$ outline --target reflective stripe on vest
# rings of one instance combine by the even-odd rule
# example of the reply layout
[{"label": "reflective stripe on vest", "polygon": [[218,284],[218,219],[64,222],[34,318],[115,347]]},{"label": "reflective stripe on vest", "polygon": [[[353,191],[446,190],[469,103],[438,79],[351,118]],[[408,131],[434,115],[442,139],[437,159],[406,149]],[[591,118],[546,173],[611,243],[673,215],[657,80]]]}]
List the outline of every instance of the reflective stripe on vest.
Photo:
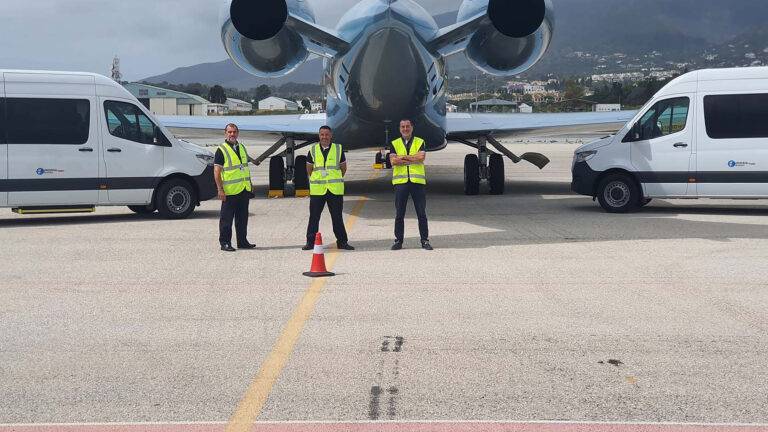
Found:
[{"label": "reflective stripe on vest", "polygon": [[[324,195],[329,191],[335,195],[344,195],[344,190],[343,176],[340,168],[341,164],[342,147],[338,144],[333,143],[329,149],[327,161],[323,156],[321,144],[317,143],[309,149],[314,163],[313,170],[309,180],[310,186],[310,195]],[[323,177],[323,171],[327,173]]]},{"label": "reflective stripe on vest", "polygon": [[[407,165],[397,165],[393,166],[393,176],[392,181],[393,185],[408,183],[409,179],[411,183],[426,184],[425,168],[423,163]],[[424,140],[414,136],[410,148],[410,153],[406,149],[402,137],[392,142],[395,151],[398,156],[416,156],[423,146]]]},{"label": "reflective stripe on vest", "polygon": [[[247,161],[247,152],[243,143],[239,144],[239,156],[229,144],[225,142],[218,147],[222,152],[225,158],[225,162],[222,168],[221,174],[222,178],[222,186],[226,195],[236,195],[245,190],[250,192],[252,189],[249,169]],[[247,162],[242,163],[243,159]]]}]

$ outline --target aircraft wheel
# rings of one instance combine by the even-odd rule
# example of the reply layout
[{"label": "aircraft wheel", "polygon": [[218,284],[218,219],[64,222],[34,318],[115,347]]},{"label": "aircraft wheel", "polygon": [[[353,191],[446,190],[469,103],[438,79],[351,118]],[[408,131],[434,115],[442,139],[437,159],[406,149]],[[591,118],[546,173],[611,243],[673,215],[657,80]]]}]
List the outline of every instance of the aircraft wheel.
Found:
[{"label": "aircraft wheel", "polygon": [[467,195],[477,195],[479,191],[480,176],[479,175],[479,160],[477,155],[473,154],[466,154],[464,162],[464,193]]},{"label": "aircraft wheel", "polygon": [[274,156],[270,158],[269,177],[269,189],[273,191],[278,190],[283,190],[285,183],[285,170],[282,156]]},{"label": "aircraft wheel", "polygon": [[602,208],[606,211],[612,213],[625,213],[634,210],[640,203],[640,190],[636,182],[630,177],[624,174],[611,174],[604,178],[600,183],[597,190],[597,198]]},{"label": "aircraft wheel", "polygon": [[392,165],[389,157],[390,153],[386,153],[386,154],[384,157],[384,162],[385,168],[390,169],[392,169]]},{"label": "aircraft wheel", "polygon": [[153,213],[155,210],[154,206],[148,205],[128,205],[128,208],[132,211],[138,214],[149,214]]},{"label": "aircraft wheel", "polygon": [[491,154],[489,162],[489,176],[490,194],[495,195],[499,195],[504,193],[505,182],[504,169],[504,162],[502,154]]},{"label": "aircraft wheel", "polygon": [[177,178],[172,178],[162,183],[157,190],[155,200],[155,204],[161,216],[168,219],[183,219],[189,216],[193,212],[197,199],[196,192],[190,183],[185,180]]},{"label": "aircraft wheel", "polygon": [[383,158],[381,152],[376,152],[375,157],[375,164],[383,164]]},{"label": "aircraft wheel", "polygon": [[309,189],[309,179],[306,170],[307,158],[304,154],[295,158],[295,164],[294,185],[296,190],[304,190]]}]

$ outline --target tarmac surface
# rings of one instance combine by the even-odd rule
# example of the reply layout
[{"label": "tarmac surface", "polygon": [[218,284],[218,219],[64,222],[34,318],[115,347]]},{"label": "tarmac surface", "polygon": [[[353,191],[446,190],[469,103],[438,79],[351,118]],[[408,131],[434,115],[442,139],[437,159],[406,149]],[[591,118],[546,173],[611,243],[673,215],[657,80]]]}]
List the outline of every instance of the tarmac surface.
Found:
[{"label": "tarmac surface", "polygon": [[[217,245],[219,201],[205,201],[186,221],[134,214],[125,207],[100,207],[91,215],[17,215],[3,208],[0,219],[0,431],[107,430],[462,430],[569,431],[658,430],[768,430],[768,201],[655,200],[639,212],[623,215],[606,214],[592,199],[570,193],[570,166],[574,142],[506,141],[513,152],[540,151],[553,160],[542,172],[530,164],[506,162],[506,194],[490,197],[484,184],[478,197],[462,195],[462,158],[469,148],[458,144],[427,156],[427,205],[432,251],[421,250],[415,214],[409,203],[404,250],[392,251],[394,207],[390,171],[372,169],[373,151],[349,152],[344,214],[354,252],[335,250],[329,215],[322,216],[326,263],[336,277],[311,280],[301,275],[311,267],[312,251],[302,251],[308,216],[308,198],[267,199],[267,164],[251,169],[257,196],[250,204],[249,240],[259,247],[226,254]],[[250,146],[254,158],[269,143]]]}]

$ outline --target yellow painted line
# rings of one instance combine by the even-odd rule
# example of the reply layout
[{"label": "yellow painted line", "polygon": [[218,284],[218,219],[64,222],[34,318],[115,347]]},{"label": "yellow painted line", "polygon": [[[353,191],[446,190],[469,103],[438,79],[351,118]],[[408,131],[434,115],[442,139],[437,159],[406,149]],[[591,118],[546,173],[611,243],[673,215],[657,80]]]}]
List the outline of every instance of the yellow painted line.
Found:
[{"label": "yellow painted line", "polygon": [[[240,402],[233,416],[225,428],[225,432],[246,432],[250,431],[261,411],[274,385],[291,354],[292,350],[309,318],[314,307],[322,292],[329,277],[320,277],[313,280],[293,314],[287,323],[280,337],[247,390],[245,395]],[[368,197],[362,195],[358,200],[345,225],[347,232],[351,231]],[[336,247],[327,255],[327,270],[332,270],[340,252]],[[374,171],[368,181],[372,181],[376,178],[378,171]]]}]

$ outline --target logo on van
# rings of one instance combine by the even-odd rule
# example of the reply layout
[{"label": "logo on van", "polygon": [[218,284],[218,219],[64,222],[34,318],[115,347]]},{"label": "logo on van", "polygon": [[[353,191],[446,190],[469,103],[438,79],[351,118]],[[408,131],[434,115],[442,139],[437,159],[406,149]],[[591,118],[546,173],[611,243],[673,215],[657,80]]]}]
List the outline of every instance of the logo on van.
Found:
[{"label": "logo on van", "polygon": [[55,169],[51,169],[39,168],[36,170],[36,174],[38,175],[42,175],[52,173],[63,173],[64,171],[65,170]]},{"label": "logo on van", "polygon": [[734,161],[732,160],[728,162],[728,166],[732,168],[735,167],[755,166],[757,165],[756,163],[752,162],[746,162]]}]

